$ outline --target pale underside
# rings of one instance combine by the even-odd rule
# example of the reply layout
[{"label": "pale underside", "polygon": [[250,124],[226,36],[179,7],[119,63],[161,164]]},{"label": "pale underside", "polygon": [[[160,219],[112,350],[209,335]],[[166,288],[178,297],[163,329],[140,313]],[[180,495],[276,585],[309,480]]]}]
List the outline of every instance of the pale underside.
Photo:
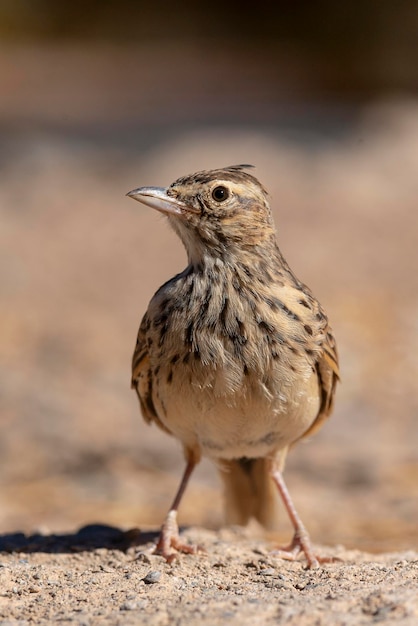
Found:
[{"label": "pale underside", "polygon": [[223,459],[267,457],[284,448],[301,437],[315,420],[319,412],[320,400],[317,375],[307,363],[303,376],[299,373],[296,381],[289,376],[277,380],[272,393],[257,378],[249,376],[239,389],[227,395],[219,395],[211,380],[224,376],[223,372],[211,372],[207,366],[201,383],[193,380],[188,369],[182,364],[174,370],[170,384],[166,382],[170,374],[170,367],[162,368],[153,391],[153,402],[159,418],[166,428],[189,449],[199,449],[204,456]]}]

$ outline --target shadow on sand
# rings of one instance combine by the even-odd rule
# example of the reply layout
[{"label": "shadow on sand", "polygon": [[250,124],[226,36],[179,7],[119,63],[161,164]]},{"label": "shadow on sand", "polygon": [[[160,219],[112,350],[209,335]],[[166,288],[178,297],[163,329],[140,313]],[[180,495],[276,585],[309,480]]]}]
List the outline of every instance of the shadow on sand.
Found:
[{"label": "shadow on sand", "polygon": [[71,553],[91,551],[102,548],[124,551],[131,547],[145,544],[156,540],[160,532],[154,531],[142,532],[137,528],[125,531],[118,528],[102,524],[91,524],[82,527],[74,533],[45,535],[36,533],[29,535],[19,532],[0,535],[0,552],[12,553],[16,552],[29,553],[41,552],[46,553]]}]

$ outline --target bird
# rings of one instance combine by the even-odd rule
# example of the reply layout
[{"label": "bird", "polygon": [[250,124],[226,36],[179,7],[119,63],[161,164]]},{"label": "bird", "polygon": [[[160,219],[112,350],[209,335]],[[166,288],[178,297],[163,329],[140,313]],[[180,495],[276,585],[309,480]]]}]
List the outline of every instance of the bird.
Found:
[{"label": "bird", "polygon": [[132,387],[137,393],[143,417],[180,441],[184,451],[185,469],[177,492],[162,526],[155,551],[170,562],[181,553],[195,553],[198,549],[181,539],[176,514],[193,470],[203,456],[213,460],[223,479],[227,523],[245,526],[252,517],[268,529],[276,528],[279,493],[295,532],[291,543],[276,553],[286,559],[305,558],[308,568],[318,567],[323,560],[315,554],[309,534],[296,510],[283,477],[286,454],[294,444],[318,430],[332,411],[339,370],[336,342],[324,310],[309,288],[294,275],[279,248],[267,191],[250,170],[253,166],[244,164],[203,171],[180,177],[167,187],[140,187],[128,192],[128,196],[164,214],[184,245],[187,255],[187,266],[156,291],[141,322],[132,361]]}]

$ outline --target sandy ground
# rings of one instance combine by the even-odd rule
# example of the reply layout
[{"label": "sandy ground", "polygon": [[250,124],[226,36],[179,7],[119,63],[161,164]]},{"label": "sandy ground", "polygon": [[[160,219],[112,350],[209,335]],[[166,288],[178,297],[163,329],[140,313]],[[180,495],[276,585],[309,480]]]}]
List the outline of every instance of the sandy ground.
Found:
[{"label": "sandy ground", "polygon": [[[377,623],[415,625],[418,619],[418,553],[412,551],[386,554],[378,556],[340,548],[322,548],[321,554],[334,556],[336,560],[316,570],[306,570],[300,562],[287,562],[276,559],[264,542],[245,537],[242,531],[234,530],[214,532],[193,528],[184,533],[190,541],[199,543],[206,554],[184,556],[171,565],[142,547],[123,549],[127,537],[111,528],[84,528],[77,537],[50,537],[14,538],[22,551],[12,555],[3,553],[0,565],[0,622],[1,626],[68,622],[86,626],[96,624],[159,624],[270,624],[346,626]],[[109,547],[95,547],[98,543]]]},{"label": "sandy ground", "polygon": [[[418,143],[417,106],[414,101],[375,105],[358,112],[336,133],[328,124],[336,112],[324,110],[315,123],[308,120],[298,132],[289,133],[286,121],[272,119],[271,93],[266,91],[265,124],[178,128],[175,119],[158,126],[150,88],[143,97],[131,87],[123,108],[123,89],[133,64],[123,64],[123,53],[101,59],[100,54],[79,65],[65,54],[57,57],[65,72],[49,75],[56,56],[31,50],[0,58],[0,69],[8,91],[0,106],[2,137],[0,148],[0,412],[2,422],[0,484],[1,625],[70,621],[79,624],[252,623],[316,624],[417,623],[417,557],[418,412],[418,291],[416,279],[418,239]],[[197,169],[251,161],[271,195],[281,248],[294,270],[315,292],[329,313],[339,345],[343,373],[334,415],[318,435],[291,452],[286,473],[289,489],[315,543],[342,559],[316,572],[306,572],[300,563],[276,562],[263,539],[222,528],[222,493],[215,469],[204,461],[193,478],[180,511],[180,523],[191,527],[186,535],[204,545],[208,554],[183,558],[171,568],[155,556],[137,558],[142,546],[130,546],[129,528],[158,529],[183,471],[180,449],[172,439],[141,422],[135,397],[129,388],[130,360],[139,321],[154,290],[185,263],[183,249],[160,217],[123,196],[138,185],[166,185],[179,176]],[[279,541],[289,540],[291,528],[283,514]],[[148,584],[143,578],[155,570],[157,582]],[[83,98],[76,99],[75,85],[83,84]],[[102,101],[98,124],[91,127]],[[22,80],[28,67],[31,80]]]}]

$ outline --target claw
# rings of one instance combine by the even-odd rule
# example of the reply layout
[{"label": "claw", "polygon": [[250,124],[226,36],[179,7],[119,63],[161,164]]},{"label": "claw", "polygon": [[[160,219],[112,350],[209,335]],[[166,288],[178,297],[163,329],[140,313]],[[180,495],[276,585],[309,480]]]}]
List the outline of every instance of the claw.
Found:
[{"label": "claw", "polygon": [[318,568],[320,564],[336,562],[336,561],[340,560],[334,557],[322,557],[317,555],[313,552],[312,545],[308,536],[299,535],[296,531],[291,542],[288,546],[281,547],[272,551],[272,555],[285,560],[294,561],[298,558],[301,553],[303,553],[307,561],[307,569],[313,569]]},{"label": "claw", "polygon": [[293,561],[297,560],[297,559],[302,552],[305,556],[307,561],[308,569],[311,569],[319,567],[319,559],[312,551],[311,545],[303,542],[296,532],[292,541],[288,546],[276,549],[272,553],[273,555],[286,560]]},{"label": "claw", "polygon": [[170,510],[162,526],[160,536],[153,553],[164,557],[168,563],[171,563],[178,558],[178,553],[195,554],[199,551],[197,546],[188,544],[182,541],[180,537],[177,521],[177,511]]}]

